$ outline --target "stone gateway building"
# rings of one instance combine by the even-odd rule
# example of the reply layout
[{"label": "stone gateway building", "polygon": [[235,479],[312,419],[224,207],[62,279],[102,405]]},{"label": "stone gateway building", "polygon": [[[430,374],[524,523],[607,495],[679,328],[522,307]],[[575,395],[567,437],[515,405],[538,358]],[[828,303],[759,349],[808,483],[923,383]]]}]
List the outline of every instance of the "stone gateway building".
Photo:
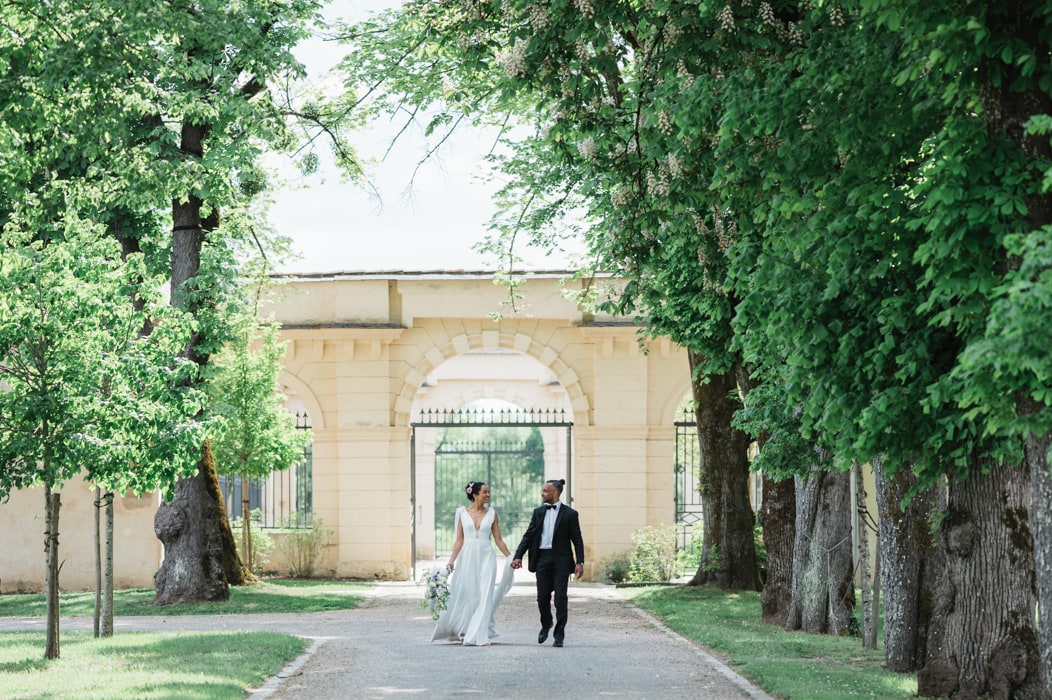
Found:
[{"label": "stone gateway building", "polygon": [[[526,525],[522,514],[537,504],[542,480],[560,477],[568,482],[563,498],[580,511],[586,551],[586,577],[598,576],[603,561],[631,549],[631,533],[647,525],[673,525],[683,517],[685,490],[696,491],[696,483],[677,484],[677,413],[690,391],[687,353],[667,339],[645,339],[636,324],[584,312],[568,292],[581,291],[586,283],[558,272],[529,274],[509,304],[509,289],[494,283],[491,272],[318,274],[285,279],[279,297],[261,312],[281,322],[287,346],[282,379],[290,410],[313,435],[304,463],[248,489],[265,527],[317,521],[330,533],[318,564],[318,575],[378,579],[406,579],[414,576],[415,562],[447,553],[454,507],[467,504],[462,487],[469,480],[490,482],[506,541],[514,548]],[[16,492],[1,508],[0,591],[42,589],[42,492]],[[163,554],[151,527],[157,497],[118,498],[115,556],[116,586],[150,586]],[[64,487],[61,539],[63,589],[91,588],[94,580],[90,525],[92,492],[80,482]],[[226,498],[240,500],[240,481],[226,480]],[[618,280],[592,280],[599,293]],[[285,564],[273,556],[271,565],[280,570]]]}]

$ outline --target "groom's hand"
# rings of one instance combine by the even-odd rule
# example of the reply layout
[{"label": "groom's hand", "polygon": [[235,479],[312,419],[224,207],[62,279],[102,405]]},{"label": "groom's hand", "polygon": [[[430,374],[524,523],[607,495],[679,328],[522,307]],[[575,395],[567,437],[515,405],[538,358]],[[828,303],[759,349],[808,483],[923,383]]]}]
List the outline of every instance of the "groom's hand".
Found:
[{"label": "groom's hand", "polygon": [[512,569],[517,569],[521,568],[522,564],[522,558],[516,558],[511,561],[510,565]]},{"label": "groom's hand", "polygon": [[575,580],[580,580],[583,575],[583,565],[579,564],[576,564],[574,574]]}]

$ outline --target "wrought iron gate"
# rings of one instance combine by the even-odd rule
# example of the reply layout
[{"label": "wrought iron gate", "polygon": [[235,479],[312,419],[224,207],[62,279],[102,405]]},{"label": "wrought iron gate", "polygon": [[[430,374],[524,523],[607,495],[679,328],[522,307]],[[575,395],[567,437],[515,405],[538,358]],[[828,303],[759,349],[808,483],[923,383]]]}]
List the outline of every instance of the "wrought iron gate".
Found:
[{"label": "wrought iron gate", "polygon": [[491,507],[498,509],[502,533],[520,533],[524,530],[538,501],[538,494],[544,481],[544,454],[543,443],[534,442],[532,447],[528,439],[525,444],[521,441],[442,443],[435,450],[435,552],[451,552],[455,537],[454,518],[457,507],[468,505],[463,486],[471,480],[483,480],[492,487]]},{"label": "wrought iron gate", "polygon": [[[533,510],[539,502],[539,493],[545,477],[544,445],[536,429],[526,441],[512,444],[505,440],[491,440],[484,442],[438,440],[434,451],[435,467],[435,551],[445,553],[451,550],[454,538],[454,517],[456,508],[468,504],[463,489],[468,480],[482,480],[490,484],[493,493],[491,504],[500,515],[502,534],[509,543],[524,531]],[[415,570],[417,542],[417,436],[420,429],[447,429],[452,427],[513,428],[561,428],[565,430],[567,496],[572,500],[570,455],[572,423],[563,410],[494,410],[465,408],[454,410],[431,410],[423,412],[412,424],[411,451],[413,532],[412,557]]]},{"label": "wrought iron gate", "polygon": [[703,522],[703,512],[700,489],[700,451],[696,420],[692,410],[688,407],[681,410],[679,418],[675,423],[675,507],[677,538],[677,546],[684,549],[689,546],[695,534],[695,527],[700,536]]}]

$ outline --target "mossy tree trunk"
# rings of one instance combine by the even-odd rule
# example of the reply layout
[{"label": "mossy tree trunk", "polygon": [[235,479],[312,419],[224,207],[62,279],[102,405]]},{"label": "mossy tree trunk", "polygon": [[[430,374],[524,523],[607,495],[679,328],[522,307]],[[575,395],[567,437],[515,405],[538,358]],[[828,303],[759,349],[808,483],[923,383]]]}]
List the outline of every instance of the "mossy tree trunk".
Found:
[{"label": "mossy tree trunk", "polygon": [[699,378],[695,371],[702,359],[694,352],[689,352],[700,456],[700,489],[704,517],[703,550],[700,565],[689,585],[714,584],[723,589],[760,591],[759,567],[756,556],[753,526],[754,518],[748,491],[749,475],[748,436],[733,426],[731,420],[741,404],[736,366],[721,374]]},{"label": "mossy tree trunk", "polygon": [[1028,438],[1026,447],[1031,479],[1031,508],[1030,521],[1034,539],[1034,563],[1039,616],[1038,630],[1041,659],[1041,672],[1044,687],[1052,689],[1052,470],[1049,465],[1048,456],[1052,447],[1052,433],[1045,433],[1042,437],[1031,433]]},{"label": "mossy tree trunk", "polygon": [[855,600],[853,581],[853,556],[851,542],[850,476],[848,472],[831,472],[815,467],[810,477],[796,477],[797,510],[791,604],[785,627],[789,630],[799,630],[814,634],[848,635]]},{"label": "mossy tree trunk", "polygon": [[165,546],[165,557],[160,569],[155,575],[156,594],[154,605],[189,602],[201,602],[229,599],[229,585],[240,585],[254,579],[241,563],[220,493],[210,446],[206,440],[196,476],[179,480],[172,503],[162,504],[155,517],[155,532]]},{"label": "mossy tree trunk", "polygon": [[788,478],[776,481],[764,475],[763,480],[763,497],[760,515],[767,558],[766,575],[761,600],[763,622],[779,626],[785,626],[791,604],[793,559],[796,523],[796,499],[794,478]]},{"label": "mossy tree trunk", "polygon": [[931,531],[932,515],[945,507],[945,489],[941,487],[925,490],[907,499],[918,483],[909,463],[889,474],[882,459],[874,462],[879,528],[881,585],[885,592],[884,611],[885,662],[891,671],[911,672],[922,668],[926,661],[929,642],[939,645],[944,633],[944,621],[931,619],[936,582],[942,571],[942,553],[934,547],[934,536]]},{"label": "mossy tree trunk", "polygon": [[918,675],[918,694],[927,697],[953,697],[959,700],[994,699],[1045,700],[1049,694],[1039,674],[1040,655],[1035,625],[1034,554],[1027,509],[1031,498],[1029,472],[1015,464],[970,464],[969,476],[961,482],[949,482],[947,509],[936,537],[946,556],[933,615],[946,620],[946,633],[938,646],[930,649],[928,662]]}]

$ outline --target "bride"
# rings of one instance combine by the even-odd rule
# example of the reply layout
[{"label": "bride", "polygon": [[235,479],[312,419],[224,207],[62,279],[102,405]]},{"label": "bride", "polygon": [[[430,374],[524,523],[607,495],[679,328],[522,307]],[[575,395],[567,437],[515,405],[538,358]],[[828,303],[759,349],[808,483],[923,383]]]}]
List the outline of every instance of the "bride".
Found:
[{"label": "bride", "polygon": [[470,482],[464,489],[471,506],[458,508],[456,512],[456,537],[447,568],[452,571],[457,567],[451,577],[447,606],[438,619],[431,640],[461,641],[464,645],[487,646],[498,634],[495,628],[495,613],[498,605],[512,585],[514,572],[507,566],[499,583],[495,583],[496,559],[492,546],[494,542],[506,558],[510,553],[501,536],[496,511],[488,506],[490,499],[490,489],[484,482]]}]

